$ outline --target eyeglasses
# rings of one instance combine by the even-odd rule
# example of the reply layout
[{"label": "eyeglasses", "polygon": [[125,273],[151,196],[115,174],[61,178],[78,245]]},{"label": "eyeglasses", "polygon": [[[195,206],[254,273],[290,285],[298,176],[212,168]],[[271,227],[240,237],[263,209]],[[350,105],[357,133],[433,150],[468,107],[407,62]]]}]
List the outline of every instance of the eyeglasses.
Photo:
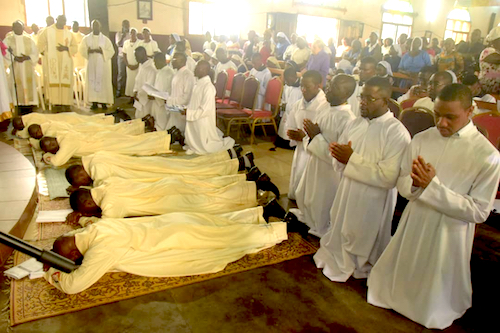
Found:
[{"label": "eyeglasses", "polygon": [[360,102],[364,100],[365,101],[369,103],[373,103],[377,101],[378,100],[385,99],[383,98],[374,98],[370,96],[362,95],[358,95],[357,98]]}]

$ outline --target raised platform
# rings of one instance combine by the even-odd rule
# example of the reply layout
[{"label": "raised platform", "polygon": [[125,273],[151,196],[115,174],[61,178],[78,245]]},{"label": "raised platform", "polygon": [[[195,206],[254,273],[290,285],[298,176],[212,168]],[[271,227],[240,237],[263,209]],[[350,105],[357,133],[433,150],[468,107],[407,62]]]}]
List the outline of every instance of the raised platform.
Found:
[{"label": "raised platform", "polygon": [[[15,149],[7,144],[0,142],[0,231],[8,233],[20,238],[23,237],[30,222],[35,212],[37,201],[36,170],[32,163],[23,155]],[[0,266],[2,266],[12,252],[12,249],[0,243]]]}]

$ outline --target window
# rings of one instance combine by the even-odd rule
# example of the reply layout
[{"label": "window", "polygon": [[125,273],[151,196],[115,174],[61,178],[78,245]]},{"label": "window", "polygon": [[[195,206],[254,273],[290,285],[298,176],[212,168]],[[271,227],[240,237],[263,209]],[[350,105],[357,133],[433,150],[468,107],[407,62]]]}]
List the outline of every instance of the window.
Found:
[{"label": "window", "polygon": [[42,27],[46,25],[45,21],[47,16],[53,16],[55,20],[58,15],[66,14],[67,21],[67,25],[71,25],[71,21],[77,21],[80,26],[91,26],[89,21],[87,0],[25,0],[26,24],[30,25],[34,23]]},{"label": "window", "polygon": [[[218,35],[232,36],[230,35],[240,35],[241,27],[246,27],[248,17],[243,13],[248,13],[248,2],[245,0],[213,0],[208,3],[189,1],[189,19],[188,26],[190,35],[204,35],[208,30],[213,36]],[[239,13],[237,16],[231,13]],[[222,14],[224,17],[220,18]]]},{"label": "window", "polygon": [[413,22],[413,7],[408,1],[400,0],[389,0],[383,5],[382,24],[382,32],[381,39],[392,38],[395,44],[400,35],[404,33],[410,36],[411,34]]},{"label": "window", "polygon": [[302,15],[299,14],[297,17],[297,26],[296,33],[300,36],[306,36],[308,42],[311,43],[316,39],[321,39],[327,45],[329,38],[333,38],[334,42],[336,43],[338,39],[339,27],[339,20],[333,18]]},{"label": "window", "polygon": [[461,41],[467,41],[470,31],[471,27],[470,20],[470,16],[469,12],[465,9],[455,9],[450,12],[447,19],[445,34],[444,39],[451,38],[457,43]]}]

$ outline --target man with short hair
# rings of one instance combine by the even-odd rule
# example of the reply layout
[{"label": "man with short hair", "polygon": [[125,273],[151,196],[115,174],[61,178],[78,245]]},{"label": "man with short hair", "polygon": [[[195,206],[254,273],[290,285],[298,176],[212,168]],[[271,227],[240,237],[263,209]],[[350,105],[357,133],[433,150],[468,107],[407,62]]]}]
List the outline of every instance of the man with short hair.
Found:
[{"label": "man with short hair", "polygon": [[441,71],[432,75],[429,81],[428,96],[419,99],[414,103],[414,107],[424,107],[432,111],[433,111],[434,107],[434,102],[438,95],[444,88],[444,87],[453,83],[453,78],[451,74],[447,71]]},{"label": "man with short hair", "polygon": [[[38,62],[39,55],[38,50],[34,42],[24,30],[24,24],[20,21],[16,21],[12,24],[13,34],[8,35],[3,41],[9,48],[12,53],[13,63],[14,70],[11,70],[8,76],[11,98],[14,104],[19,106],[20,113],[24,114],[32,112],[34,106],[38,105],[37,84],[37,77],[35,71],[35,67]],[[10,53],[5,58],[9,64],[11,60]],[[1,71],[5,68],[0,68]]]},{"label": "man with short hair", "polygon": [[228,69],[232,69],[236,72],[237,72],[237,68],[235,64],[228,58],[227,53],[224,49],[220,48],[215,52],[216,59],[217,57],[218,62],[215,68],[215,82],[216,82],[218,74],[223,71],[225,71]]},{"label": "man with short hair", "polygon": [[32,33],[30,35],[31,39],[32,38],[36,46],[38,39],[38,34],[40,30],[39,26],[37,24],[33,23],[31,26]]},{"label": "man with short hair", "polygon": [[463,77],[462,83],[468,87],[471,90],[473,98],[473,105],[475,105],[473,115],[477,115],[478,114],[488,112],[492,111],[488,109],[479,109],[474,101],[480,101],[484,102],[497,104],[497,100],[494,96],[485,93],[481,85],[477,76],[473,74]]},{"label": "man with short hair", "polygon": [[353,94],[349,98],[347,102],[351,106],[351,110],[355,117],[360,117],[360,101],[358,96],[361,94],[363,85],[370,79],[376,76],[376,69],[378,62],[372,57],[366,57],[360,60],[359,75],[359,81]]},{"label": "man with short hair", "polygon": [[418,84],[411,87],[408,91],[397,99],[397,102],[400,103],[404,102],[405,100],[414,99],[419,99],[427,96],[429,92],[429,84],[431,76],[436,72],[435,67],[431,66],[425,66],[418,72]]},{"label": "man with short hair", "polygon": [[392,86],[385,78],[375,77],[365,82],[361,96],[361,116],[350,122],[340,136],[339,141],[330,143],[330,151],[334,159],[334,169],[342,174],[340,183],[333,204],[330,217],[331,229],[321,238],[320,248],[314,257],[317,267],[323,269],[323,274],[332,281],[345,282],[352,276],[358,279],[368,277],[371,269],[389,242],[391,235],[391,223],[396,202],[396,186],[403,154],[411,140],[407,130],[388,108],[388,102],[392,93]]},{"label": "man with short hair", "polygon": [[125,41],[130,40],[130,22],[127,20],[122,20],[122,27],[121,31],[117,32],[115,36],[115,43],[118,49],[117,66],[118,70],[117,85],[117,89],[116,96],[117,98],[121,96],[125,88],[126,82],[126,65],[124,61],[123,49]]},{"label": "man with short hair", "polygon": [[134,86],[134,107],[136,108],[135,117],[139,119],[150,115],[153,103],[153,100],[149,99],[148,95],[143,88],[144,84],[154,85],[156,78],[157,70],[154,64],[154,60],[148,58],[145,48],[139,45],[134,51],[136,60],[139,64],[139,67]]},{"label": "man with short hair", "polygon": [[262,61],[262,57],[260,53],[253,53],[252,60],[253,68],[250,70],[249,75],[255,77],[258,81],[260,85],[255,107],[258,111],[259,110],[264,108],[264,101],[268,82],[272,79],[272,75],[270,71]]},{"label": "man with short hair", "polygon": [[476,224],[484,222],[488,218],[497,192],[500,174],[500,156],[496,148],[479,132],[470,119],[473,111],[471,91],[462,84],[452,84],[445,87],[438,95],[434,107],[436,126],[418,134],[414,137],[403,158],[400,175],[397,185],[400,194],[410,200],[404,211],[398,228],[391,241],[373,269],[368,282],[368,302],[376,306],[392,309],[430,329],[445,329],[456,319],[460,318],[472,304],[472,290],[470,274],[470,259]]},{"label": "man with short hair", "polygon": [[[79,24],[77,21],[73,21],[72,28],[73,35],[78,46],[80,47],[82,41],[85,36],[82,32],[79,31]],[[74,66],[76,70],[80,70],[85,67],[86,63],[85,64],[85,59],[80,51],[74,55],[73,60],[74,62]]]},{"label": "man with short hair", "polygon": [[79,48],[80,54],[87,60],[86,64],[85,79],[85,91],[84,95],[87,103],[92,103],[91,110],[96,110],[99,102],[102,106],[102,110],[107,110],[107,104],[114,104],[113,93],[111,60],[115,53],[112,43],[101,31],[101,24],[97,19],[91,22],[92,28],[92,32],[84,37]]},{"label": "man with short hair", "polygon": [[[173,78],[175,74],[174,70],[169,66],[167,66],[165,54],[160,52],[155,54],[153,59],[157,72],[154,85],[154,88],[161,92],[165,92],[171,95],[172,89],[172,84]],[[152,111],[151,115],[153,116],[156,130],[161,131],[168,130],[167,126],[167,122],[168,116],[165,107],[166,100],[155,97],[149,96],[150,99],[154,99],[152,106]]]},{"label": "man with short hair", "polygon": [[134,95],[134,91],[133,91],[137,74],[138,74],[139,64],[135,56],[135,52],[136,48],[140,46],[140,41],[137,37],[137,29],[131,27],[130,32],[130,39],[126,40],[123,45],[122,57],[126,67],[126,75],[125,96],[131,97]]},{"label": "man with short hair", "polygon": [[296,146],[293,158],[288,196],[291,199],[296,200],[296,191],[303,174],[309,158],[310,154],[305,148],[303,141],[307,139],[306,134],[303,130],[304,124],[304,119],[308,119],[315,123],[317,115],[330,109],[330,106],[322,89],[322,78],[320,73],[316,71],[307,71],[302,75],[301,85],[303,97],[295,103],[286,121],[287,134],[290,140],[290,146]]},{"label": "man with short hair", "polygon": [[38,48],[41,53],[44,53],[44,58],[47,64],[47,68],[44,68],[44,72],[47,76],[47,82],[45,82],[48,88],[48,99],[51,104],[62,106],[67,111],[73,103],[73,73],[74,69],[73,62],[73,57],[78,50],[78,46],[70,30],[65,29],[66,19],[64,15],[57,16],[57,23],[46,28],[41,32],[38,42]]},{"label": "man with short hair", "polygon": [[175,43],[174,54],[177,53],[182,53],[186,54],[186,66],[193,74],[196,66],[196,62],[187,52],[187,43],[186,45],[187,40],[184,39]]},{"label": "man with short hair", "polygon": [[304,119],[304,128],[309,140],[306,144],[310,156],[296,192],[298,210],[289,210],[310,228],[309,233],[321,238],[328,230],[330,226],[330,212],[340,181],[340,174],[333,167],[333,159],[329,151],[329,144],[337,141],[349,122],[355,118],[351,111],[351,107],[346,102],[355,89],[356,83],[354,78],[343,73],[334,77],[327,86],[326,97],[331,107],[318,114],[314,123],[309,119]]},{"label": "man with short hair", "polygon": [[205,41],[203,45],[203,50],[205,50],[209,49],[213,51],[214,51],[216,47],[216,43],[213,39],[211,34],[208,30],[205,34]]},{"label": "man with short hair", "polygon": [[187,154],[192,154],[203,155],[217,152],[227,150],[233,147],[236,142],[230,137],[222,138],[222,133],[218,129],[216,123],[216,111],[215,98],[216,90],[210,79],[210,64],[204,60],[200,60],[197,65],[195,71],[195,75],[198,80],[193,90],[190,102],[185,112],[186,120],[186,126],[185,133]]}]

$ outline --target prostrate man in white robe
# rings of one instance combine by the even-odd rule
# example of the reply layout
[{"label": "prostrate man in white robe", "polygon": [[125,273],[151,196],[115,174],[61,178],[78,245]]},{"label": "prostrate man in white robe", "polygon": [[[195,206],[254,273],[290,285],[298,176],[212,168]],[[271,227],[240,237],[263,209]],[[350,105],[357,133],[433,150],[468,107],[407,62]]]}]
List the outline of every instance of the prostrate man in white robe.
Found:
[{"label": "prostrate man in white robe", "polygon": [[[79,48],[82,42],[82,41],[85,36],[86,35],[79,31],[79,24],[77,21],[73,21],[72,29],[73,35],[74,38],[78,46]],[[86,57],[85,59],[80,51],[74,55],[73,60],[74,68],[78,71],[84,68],[86,64]]]},{"label": "prostrate man in white robe", "polygon": [[49,102],[54,105],[62,106],[64,110],[69,110],[73,102],[73,73],[74,69],[73,62],[73,57],[78,51],[78,47],[71,31],[65,29],[66,19],[64,15],[57,16],[57,24],[46,27],[40,34],[38,41],[38,46],[39,52],[44,53],[44,59],[47,65],[44,68],[44,74],[48,77],[46,82]]},{"label": "prostrate man in white robe", "polygon": [[[195,78],[193,73],[186,67],[187,55],[184,53],[174,53],[172,60],[172,67],[177,71],[174,76],[172,83],[172,94],[168,99],[166,104],[167,108],[172,107],[177,107],[184,108],[189,104],[195,83]],[[186,117],[179,112],[169,111],[168,113],[167,128],[170,129],[175,126],[178,129],[184,134],[186,123]]]},{"label": "prostrate man in white robe", "polygon": [[[19,110],[21,114],[30,113],[34,106],[38,105],[38,98],[36,86],[37,78],[35,71],[35,67],[39,58],[38,50],[33,40],[24,31],[24,24],[20,21],[16,21],[12,24],[13,34],[8,35],[3,41],[9,49],[5,57],[7,64],[11,64],[11,51],[12,54],[14,70],[11,69],[8,77],[11,94],[11,99],[15,106],[18,101]],[[15,74],[15,86],[14,83],[14,72]],[[0,70],[4,70],[3,66]]]},{"label": "prostrate man in white robe", "polygon": [[139,64],[139,69],[136,77],[133,92],[134,90],[134,107],[136,108],[135,115],[136,120],[150,115],[153,102],[153,100],[149,99],[148,94],[144,91],[143,86],[145,84],[154,85],[156,78],[157,71],[153,59],[148,59],[145,48],[140,46],[135,49],[135,55],[136,59]]},{"label": "prostrate man in white robe", "polygon": [[261,206],[231,213],[215,215],[196,213],[172,213],[159,216],[122,219],[104,219],[97,223],[59,238],[54,242],[53,251],[82,265],[70,274],[50,268],[43,277],[51,284],[65,293],[76,294],[90,287],[109,271],[116,270],[138,275],[156,277],[171,277],[213,273],[223,270],[227,264],[241,258],[246,254],[255,253],[287,239],[287,224],[282,222],[266,223]]},{"label": "prostrate man in white robe", "polygon": [[351,109],[355,117],[360,117],[360,106],[359,95],[361,94],[363,85],[370,79],[376,76],[376,69],[378,61],[371,57],[365,57],[360,61],[359,74],[359,81],[354,92],[348,100],[348,104],[351,105]]},{"label": "prostrate man in white robe", "polygon": [[98,114],[90,116],[88,115],[83,115],[72,112],[63,113],[49,114],[35,112],[26,115],[13,117],[14,134],[21,138],[28,139],[29,137],[28,128],[33,124],[41,124],[52,121],[63,122],[70,124],[89,123],[94,123],[110,125],[114,125],[114,117],[103,114]]},{"label": "prostrate man in white robe", "polygon": [[107,104],[113,105],[114,101],[112,81],[112,73],[111,60],[115,53],[113,45],[109,38],[101,33],[101,23],[95,19],[92,23],[92,32],[84,37],[80,45],[79,50],[80,54],[87,60],[85,75],[85,98],[88,103],[92,103],[91,110],[96,110],[99,102],[102,106],[102,110],[107,110]]},{"label": "prostrate man in white robe", "polygon": [[392,87],[387,79],[376,77],[367,81],[363,88],[360,105],[361,116],[350,122],[341,135],[338,141],[330,144],[330,150],[334,159],[334,167],[337,172],[342,172],[342,177],[331,210],[331,228],[321,239],[320,248],[314,257],[317,268],[323,268],[323,274],[332,281],[341,282],[347,281],[351,275],[355,278],[367,278],[373,266],[390,240],[391,223],[396,202],[397,192],[395,188],[399,173],[402,156],[410,141],[410,135],[404,126],[388,109],[388,101],[392,93]]},{"label": "prostrate man in white robe", "polygon": [[[166,92],[170,95],[172,91],[172,84],[173,78],[175,74],[174,70],[169,66],[167,66],[165,54],[161,53],[156,53],[154,56],[154,63],[157,70],[157,73],[154,85],[154,88],[162,92]],[[152,107],[152,116],[154,120],[155,127],[157,131],[163,131],[168,130],[167,125],[167,121],[168,115],[165,106],[166,100],[155,97],[148,97],[154,100]]]},{"label": "prostrate man in white robe", "polygon": [[346,75],[337,75],[331,81],[327,89],[326,95],[331,107],[316,116],[316,124],[306,118],[304,122],[304,128],[309,139],[303,143],[308,144],[306,148],[310,156],[296,192],[298,211],[294,209],[290,211],[297,216],[299,220],[307,225],[311,234],[321,237],[330,229],[330,213],[341,177],[340,173],[333,169],[333,158],[330,153],[328,145],[332,142],[338,142],[341,134],[348,124],[354,117],[347,102],[348,97],[354,92],[356,83],[353,77]]},{"label": "prostrate man in white robe", "polygon": [[186,142],[185,148],[188,154],[193,154],[203,155],[217,152],[227,150],[233,147],[236,142],[230,137],[223,138],[221,131],[217,129],[216,120],[215,87],[212,83],[209,74],[211,69],[209,63],[204,60],[200,60],[197,65],[195,71],[195,75],[198,80],[193,91],[190,102],[185,112],[186,120],[185,138]]},{"label": "prostrate man in white robe", "polygon": [[268,82],[272,79],[272,75],[270,71],[262,61],[262,57],[259,52],[252,55],[252,62],[253,68],[250,70],[249,75],[255,77],[259,81],[260,85],[259,92],[257,97],[256,108],[259,110],[263,108],[264,101]]},{"label": "prostrate man in white robe", "polygon": [[290,139],[290,146],[296,146],[293,158],[290,179],[288,198],[295,200],[297,187],[301,179],[308,161],[310,154],[305,148],[303,141],[306,135],[303,129],[304,118],[315,122],[316,116],[322,112],[331,108],[321,87],[322,83],[322,77],[320,73],[316,71],[308,71],[302,76],[301,85],[303,96],[300,100],[296,102],[288,117],[286,126],[287,130],[287,134]]},{"label": "prostrate man in white robe", "polygon": [[134,88],[136,77],[138,73],[139,64],[135,56],[135,51],[138,46],[140,46],[140,41],[137,37],[137,29],[131,27],[130,32],[130,39],[126,40],[123,44],[123,54],[122,59],[125,64],[126,68],[126,77],[125,96],[134,97]]},{"label": "prostrate man in white robe", "polygon": [[484,222],[488,218],[498,187],[500,172],[500,156],[496,148],[479,132],[470,119],[473,111],[471,92],[465,85],[453,84],[444,88],[437,97],[434,107],[436,126],[416,135],[407,150],[401,166],[401,174],[398,181],[398,189],[401,195],[409,199],[396,233],[373,269],[368,282],[368,302],[377,306],[394,310],[430,329],[445,329],[456,319],[460,318],[472,304],[472,289],[470,271],[470,261],[476,224]]},{"label": "prostrate man in white robe", "polygon": [[101,132],[92,134],[86,133],[68,132],[64,132],[54,137],[43,137],[40,141],[40,148],[46,153],[43,157],[46,163],[56,166],[60,166],[68,162],[71,157],[82,157],[100,151],[110,151],[126,155],[133,155],[146,156],[170,152],[170,135],[165,132],[155,132],[134,136],[127,135],[110,132]]}]

